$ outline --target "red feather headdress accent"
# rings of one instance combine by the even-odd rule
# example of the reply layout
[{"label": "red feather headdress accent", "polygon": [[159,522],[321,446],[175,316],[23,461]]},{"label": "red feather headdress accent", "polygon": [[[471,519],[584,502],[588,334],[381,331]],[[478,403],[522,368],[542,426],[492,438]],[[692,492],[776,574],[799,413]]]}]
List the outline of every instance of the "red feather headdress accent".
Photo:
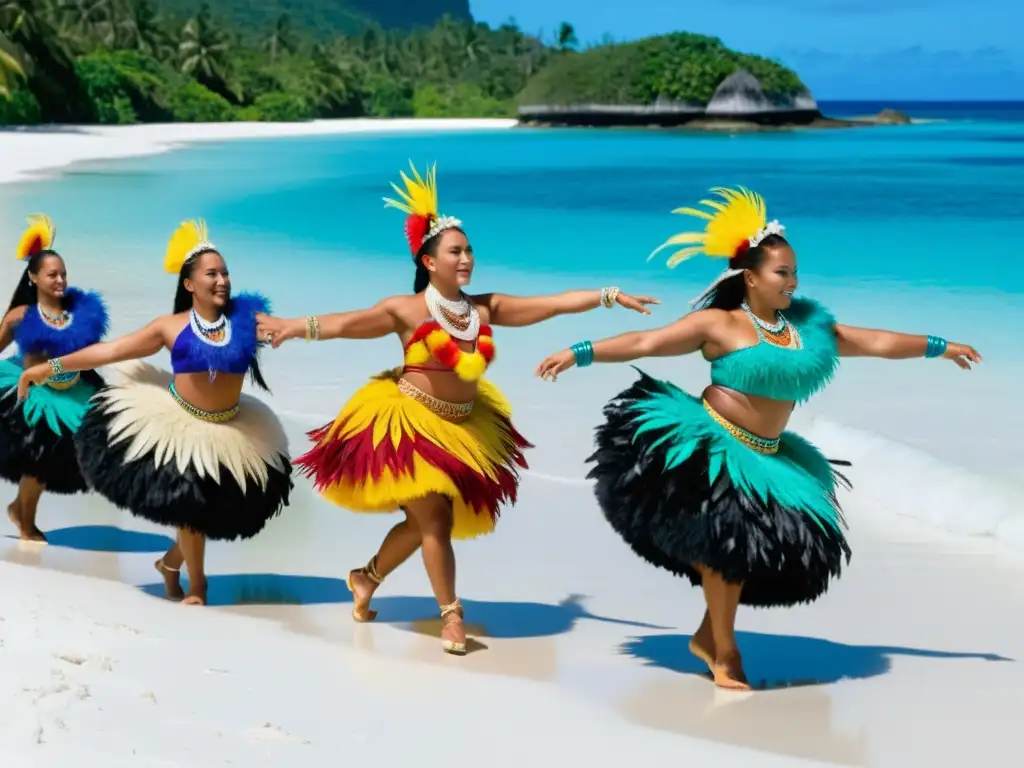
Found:
[{"label": "red feather headdress accent", "polygon": [[29,224],[20,239],[16,251],[16,258],[24,261],[40,251],[52,248],[56,233],[56,227],[48,216],[41,214],[33,214],[28,217]]},{"label": "red feather headdress accent", "polygon": [[429,167],[424,180],[410,160],[412,176],[411,180],[403,171],[400,175],[406,189],[404,190],[392,181],[391,185],[401,199],[384,198],[385,207],[393,207],[406,213],[405,232],[411,252],[415,255],[426,240],[446,229],[461,226],[462,222],[456,218],[439,215],[438,210],[436,178],[436,164]]}]

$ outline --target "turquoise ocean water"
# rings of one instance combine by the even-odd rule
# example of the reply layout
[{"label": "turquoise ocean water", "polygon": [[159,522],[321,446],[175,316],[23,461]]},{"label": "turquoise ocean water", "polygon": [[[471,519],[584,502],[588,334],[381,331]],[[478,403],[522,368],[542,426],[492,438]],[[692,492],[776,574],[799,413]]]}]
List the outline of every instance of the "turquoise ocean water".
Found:
[{"label": "turquoise ocean water", "polygon": [[[771,218],[780,218],[798,252],[802,292],[824,300],[844,323],[940,335],[977,346],[986,364],[969,375],[942,361],[849,361],[834,386],[809,409],[833,422],[881,435],[977,475],[1015,485],[1024,409],[1017,394],[1024,365],[1024,270],[1021,219],[1024,212],[1024,109],[944,112],[937,106],[925,116],[935,121],[913,126],[744,136],[671,134],[642,131],[511,130],[445,134],[363,135],[200,144],[160,155],[113,162],[80,164],[51,179],[0,186],[0,231],[12,242],[29,212],[46,211],[59,223],[58,248],[68,254],[72,283],[104,289],[112,302],[116,332],[128,331],[170,307],[175,280],[161,271],[164,243],[178,221],[202,215],[232,268],[235,290],[256,288],[270,294],[279,314],[298,315],[356,308],[411,289],[413,266],[404,243],[401,214],[384,208],[381,199],[411,158],[418,166],[437,161],[442,212],[464,219],[478,256],[474,290],[532,293],[616,284],[628,291],[656,294],[663,302],[651,318],[602,311],[555,321],[541,328],[502,331],[493,376],[512,396],[527,428],[577,430],[598,420],[600,404],[633,375],[625,365],[612,372],[580,372],[547,389],[530,376],[540,358],[577,340],[671,321],[724,265],[700,258],[671,271],[646,255],[666,237],[700,223],[669,211],[700,199],[712,185],[743,185],[765,195]],[[304,428],[331,417],[341,401],[376,368],[399,362],[397,345],[392,340],[355,345],[287,346],[266,362],[278,407]],[[582,477],[582,455],[567,458],[554,437],[532,463],[538,473]],[[656,361],[643,367],[697,389],[707,377],[700,361]],[[4,276],[12,289],[16,264]]]}]

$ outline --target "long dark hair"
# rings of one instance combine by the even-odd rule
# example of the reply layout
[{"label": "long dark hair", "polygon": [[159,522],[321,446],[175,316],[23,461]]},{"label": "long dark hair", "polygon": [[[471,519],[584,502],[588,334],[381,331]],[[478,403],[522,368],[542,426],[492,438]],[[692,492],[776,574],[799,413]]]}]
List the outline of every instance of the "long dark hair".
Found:
[{"label": "long dark hair", "polygon": [[[62,258],[55,250],[43,249],[32,254],[29,258],[22,276],[13,293],[8,312],[18,307],[31,305],[38,302],[38,289],[35,283],[31,281],[29,275],[38,275],[43,262],[50,256]],[[61,303],[63,309],[64,298]]]},{"label": "long dark hair", "polygon": [[[184,285],[185,279],[191,279],[193,271],[203,255],[212,251],[212,249],[198,252],[185,260],[179,273],[173,307],[173,314],[185,312],[193,308],[193,295]],[[252,382],[258,387],[269,393],[271,391],[262,374],[259,364],[258,357],[260,349],[258,345],[250,363],[248,371]],[[229,298],[228,302],[224,309],[224,314],[230,314],[233,308],[233,300]]]},{"label": "long dark hair", "polygon": [[[723,281],[695,308],[700,309],[712,308],[726,310],[738,309],[745,298],[746,288],[742,272]],[[767,249],[788,245],[788,241],[781,235],[769,234],[756,246],[745,249],[729,261],[729,269],[755,270],[762,265]]]},{"label": "long dark hair", "polygon": [[413,257],[416,268],[413,291],[415,295],[426,289],[430,280],[429,272],[423,263],[423,256],[436,256],[444,232],[454,230],[465,234],[464,230],[459,227],[450,227],[442,230],[424,242]]}]

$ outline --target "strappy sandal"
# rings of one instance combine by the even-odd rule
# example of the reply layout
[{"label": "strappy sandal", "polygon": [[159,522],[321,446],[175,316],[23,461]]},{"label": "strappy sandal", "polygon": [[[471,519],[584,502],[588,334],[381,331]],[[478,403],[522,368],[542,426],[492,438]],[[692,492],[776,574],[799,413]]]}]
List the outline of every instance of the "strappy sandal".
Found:
[{"label": "strappy sandal", "polygon": [[353,582],[353,575],[361,573],[378,586],[382,583],[383,577],[379,575],[376,567],[377,559],[376,554],[364,567],[350,571],[346,579],[346,585],[353,596],[354,603],[352,611],[352,616],[355,621],[361,623],[372,622],[377,617],[377,612],[369,609],[369,600],[362,604],[356,601],[356,593]]},{"label": "strappy sandal", "polygon": [[[461,624],[463,622],[464,612],[461,603],[457,597],[454,602],[440,607],[440,611],[443,627],[446,628],[457,621]],[[465,655],[467,652],[467,647],[465,642],[456,642],[442,638],[442,642],[443,650],[447,653],[455,655]]]}]

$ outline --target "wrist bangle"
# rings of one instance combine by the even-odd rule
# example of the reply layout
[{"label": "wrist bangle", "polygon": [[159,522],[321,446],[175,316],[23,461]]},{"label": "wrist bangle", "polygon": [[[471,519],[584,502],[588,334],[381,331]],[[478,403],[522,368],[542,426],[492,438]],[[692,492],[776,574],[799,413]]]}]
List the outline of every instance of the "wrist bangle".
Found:
[{"label": "wrist bangle", "polygon": [[314,316],[306,316],[306,332],[305,337],[307,342],[319,340],[320,336],[320,327],[318,319]]},{"label": "wrist bangle", "polygon": [[584,341],[573,344],[570,348],[574,355],[577,367],[584,367],[588,366],[593,362],[594,354],[593,347],[590,341]]},{"label": "wrist bangle", "polygon": [[620,291],[619,287],[607,287],[601,289],[600,296],[600,303],[604,308],[613,308]]},{"label": "wrist bangle", "polygon": [[52,358],[47,361],[53,375],[58,375],[64,372],[62,361],[58,358]]},{"label": "wrist bangle", "polygon": [[924,356],[927,358],[933,358],[942,356],[946,351],[948,344],[946,340],[940,337],[928,335],[927,339],[926,348]]}]

